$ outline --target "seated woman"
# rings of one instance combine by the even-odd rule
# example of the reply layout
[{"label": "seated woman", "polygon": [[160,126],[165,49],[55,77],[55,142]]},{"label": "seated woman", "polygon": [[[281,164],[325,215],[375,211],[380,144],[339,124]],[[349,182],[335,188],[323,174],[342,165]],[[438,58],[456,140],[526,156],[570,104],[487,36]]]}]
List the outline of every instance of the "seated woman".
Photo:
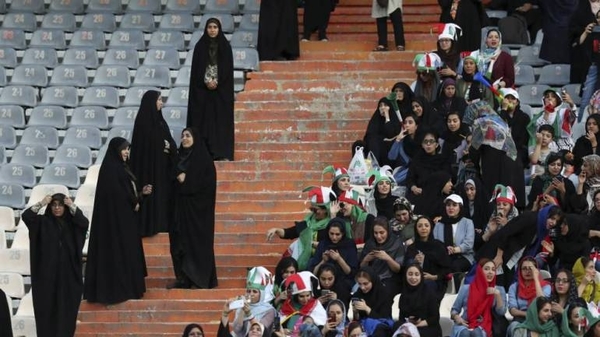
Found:
[{"label": "seated woman", "polygon": [[600,155],[600,149],[598,146],[598,142],[600,139],[600,114],[593,114],[586,118],[585,127],[585,132],[583,136],[579,137],[576,141],[572,151],[574,156],[575,172],[580,172],[583,157],[587,155],[594,154]]},{"label": "seated woman", "polygon": [[464,98],[457,95],[455,78],[446,78],[442,83],[440,92],[436,100],[432,104],[434,113],[437,115],[438,124],[433,128],[441,135],[446,129],[445,122],[449,113],[454,112],[458,113],[459,120],[461,120],[464,115],[467,104]]},{"label": "seated woman", "polygon": [[489,196],[485,193],[482,182],[476,177],[465,180],[464,189],[459,189],[459,195],[463,198],[464,204],[464,215],[466,218],[471,219],[474,225],[475,233],[474,251],[477,251],[483,243],[482,237],[491,213],[491,208],[489,202]]},{"label": "seated woman", "polygon": [[514,333],[510,335],[515,337],[544,336],[559,336],[560,334],[559,330],[552,318],[551,303],[550,299],[543,297],[537,297],[527,309],[525,318],[522,323],[518,323]]},{"label": "seated woman", "polygon": [[282,258],[277,264],[275,270],[274,280],[275,280],[273,292],[275,296],[273,303],[274,307],[278,308],[287,298],[287,293],[284,286],[284,282],[287,277],[300,271],[297,261],[292,257],[288,256]]},{"label": "seated woman", "polygon": [[489,79],[496,89],[513,87],[515,79],[514,63],[511,55],[501,49],[502,39],[499,29],[493,28],[488,30],[485,41],[485,45],[480,51],[480,70],[485,77]]},{"label": "seated woman", "polygon": [[438,123],[437,119],[438,117],[433,110],[433,107],[431,106],[431,102],[427,100],[424,96],[415,96],[412,101],[412,113],[416,116],[416,120],[419,125],[423,125],[425,128],[430,129],[437,125]]},{"label": "seated woman", "polygon": [[379,100],[377,109],[373,114],[368,124],[363,140],[365,146],[364,153],[366,154],[372,152],[379,164],[381,166],[389,164],[389,160],[386,158],[393,142],[384,140],[386,139],[392,139],[400,133],[402,126],[400,118],[393,109],[393,104],[388,98],[384,97]]},{"label": "seated woman", "polygon": [[360,267],[368,266],[372,268],[388,291],[389,296],[394,296],[400,292],[400,278],[398,274],[400,271],[401,265],[404,259],[404,249],[403,242],[397,237],[391,233],[389,222],[384,218],[378,216],[375,220],[373,228],[373,237],[367,241],[361,253],[360,262]]},{"label": "seated woman", "polygon": [[204,336],[204,333],[202,328],[200,324],[194,323],[192,323],[187,325],[184,329],[182,336],[183,337],[200,336]]},{"label": "seated woman", "polygon": [[288,253],[292,256],[297,259],[300,270],[305,270],[308,266],[308,262],[312,255],[313,249],[317,246],[319,241],[324,239],[328,234],[325,229],[331,217],[330,203],[337,199],[336,195],[330,188],[324,187],[311,187],[304,190],[308,192],[309,199],[311,204],[310,208],[311,212],[301,221],[297,221],[294,226],[286,228],[272,228],[267,231],[267,240],[271,240],[276,235],[282,239],[297,239],[288,249]]},{"label": "seated woman", "polygon": [[354,239],[355,243],[361,247],[372,235],[373,222],[375,217],[365,211],[362,205],[362,198],[357,190],[351,190],[343,193],[338,197],[338,201],[331,204],[331,214],[343,218],[346,224],[346,233],[350,238]]},{"label": "seated woman", "polygon": [[350,284],[353,278],[354,274],[358,268],[358,255],[356,246],[353,240],[347,236],[346,229],[346,224],[343,218],[335,218],[330,220],[326,229],[328,234],[327,238],[320,241],[313,256],[309,261],[308,270],[316,274],[319,268],[326,263],[330,263],[334,265],[336,269],[336,277]]},{"label": "seated woman", "polygon": [[583,337],[587,330],[588,326],[587,316],[594,317],[587,312],[587,303],[580,298],[568,306],[564,315],[562,315],[562,319],[560,323],[561,330],[562,336],[573,337]]},{"label": "seated woman", "polygon": [[552,243],[546,247],[549,251],[547,260],[548,265],[552,266],[556,265],[560,268],[571,269],[578,258],[582,256],[589,256],[592,249],[589,238],[590,229],[585,215],[575,214],[570,213],[565,215],[563,222],[552,235]]},{"label": "seated woman", "polygon": [[344,304],[346,309],[349,305],[350,299],[351,286],[347,284],[344,280],[336,276],[336,267],[331,263],[325,263],[320,266],[317,271],[316,276],[318,278],[320,287],[315,292],[318,296],[319,300],[324,307],[327,307],[329,303],[335,300],[339,300]]},{"label": "seated woman", "polygon": [[281,324],[287,335],[297,335],[302,322],[302,318],[309,315],[317,326],[322,326],[326,324],[327,318],[326,312],[320,301],[314,297],[313,289],[317,289],[318,281],[312,273],[307,271],[304,271],[290,276],[285,280],[286,291],[292,295],[288,297],[280,309],[279,314],[281,318]]},{"label": "seated woman", "polygon": [[514,336],[515,329],[519,326],[520,323],[525,321],[529,313],[527,308],[536,305],[531,305],[536,298],[542,297],[546,298],[550,296],[551,292],[551,285],[546,281],[541,278],[535,259],[529,256],[521,259],[518,266],[518,280],[509,287],[508,296],[508,307],[509,313],[513,316],[513,320],[508,327],[507,336]]},{"label": "seated woman", "polygon": [[504,316],[506,311],[506,294],[504,288],[496,285],[496,267],[492,261],[488,259],[483,259],[478,262],[476,269],[475,275],[470,284],[465,284],[460,287],[457,297],[451,309],[451,318],[454,322],[452,333],[452,337],[466,337],[493,336],[492,331],[493,311],[500,316]]},{"label": "seated woman", "polygon": [[361,267],[357,273],[355,278],[358,288],[352,299],[353,310],[353,320],[360,320],[367,331],[368,336],[380,337],[387,336],[391,333],[392,323],[391,319],[392,315],[391,309],[393,298],[388,292],[387,288],[382,284],[374,270],[369,267]]},{"label": "seated woman", "polygon": [[350,190],[352,187],[350,183],[350,178],[347,169],[343,167],[334,165],[331,165],[324,168],[322,175],[329,173],[333,175],[332,181],[331,188],[335,194],[335,195],[339,196],[344,192]]},{"label": "seated woman", "polygon": [[457,96],[464,98],[467,103],[471,103],[478,100],[485,100],[490,106],[494,106],[495,102],[492,92],[482,83],[474,79],[474,75],[479,71],[478,67],[479,57],[476,52],[472,53],[468,53],[463,56],[461,78],[456,81],[456,88]]},{"label": "seated woman", "polygon": [[[401,240],[405,246],[409,246],[414,242],[416,221],[418,217],[413,212],[413,205],[404,197],[399,197],[394,204],[394,218],[389,221],[390,225],[391,233]],[[599,235],[600,237],[600,230]]]},{"label": "seated woman", "polygon": [[273,292],[273,276],[265,267],[255,267],[248,271],[246,286],[246,295],[249,301],[245,301],[244,306],[236,310],[233,325],[233,331],[236,336],[245,336],[250,332],[251,322],[258,322],[262,324],[270,334],[273,321],[277,313],[274,307],[270,304],[274,297]]},{"label": "seated woman", "polygon": [[417,77],[415,82],[413,83],[414,89],[413,89],[415,96],[424,96],[429,102],[433,102],[436,98],[439,92],[440,80],[439,74],[437,69],[441,64],[441,59],[436,53],[426,53],[424,54],[417,54],[413,62],[416,67],[416,71]]},{"label": "seated woman", "polygon": [[571,204],[571,196],[576,194],[575,187],[572,182],[561,174],[563,169],[563,158],[561,154],[553,152],[546,157],[544,174],[536,176],[533,180],[531,189],[528,198],[528,208],[531,209],[536,198],[540,195],[547,194],[552,196],[557,199],[562,209],[567,212],[572,211],[574,207]]},{"label": "seated woman", "polygon": [[368,174],[367,182],[372,189],[367,195],[366,204],[366,209],[368,213],[377,216],[382,216],[388,219],[393,218],[394,214],[393,209],[393,205],[398,196],[392,195],[392,190],[396,183],[391,170],[389,166],[385,166],[380,168],[371,170]]},{"label": "seated woman", "polygon": [[321,330],[322,336],[325,337],[344,337],[344,335],[347,317],[346,312],[346,307],[342,301],[338,300],[332,300],[328,305],[326,310],[328,319],[326,323]]},{"label": "seated woman", "polygon": [[437,296],[431,292],[425,283],[425,273],[419,263],[413,263],[406,266],[403,279],[404,287],[402,294],[399,301],[399,317],[398,326],[405,322],[413,323],[417,327],[421,337],[437,337],[442,336],[442,331],[439,322],[440,318],[439,311],[439,304]]},{"label": "seated woman", "polygon": [[584,157],[583,156],[581,172],[578,177],[579,184],[577,186],[573,202],[577,212],[583,212],[592,209],[594,206],[593,196],[596,191],[600,190],[600,155],[592,154]]},{"label": "seated woman", "polygon": [[403,82],[396,82],[392,88],[392,96],[395,95],[395,104],[394,108],[400,115],[400,121],[402,122],[407,115],[411,114],[412,108],[411,104],[414,94],[412,90],[409,85]]},{"label": "seated woman", "polygon": [[495,201],[495,208],[491,215],[482,235],[482,239],[484,242],[488,242],[492,236],[505,226],[508,222],[519,215],[519,210],[515,207],[516,197],[511,187],[497,184],[494,190],[494,195],[492,199]]},{"label": "seated woman", "polygon": [[423,272],[423,278],[430,291],[433,291],[437,296],[436,298],[439,303],[443,297],[446,290],[447,275],[451,270],[451,262],[446,248],[443,243],[433,238],[432,230],[434,225],[433,221],[427,217],[422,216],[417,219],[415,242],[407,248],[403,265],[418,263],[422,266]]},{"label": "seated woman", "polygon": [[460,160],[464,156],[464,152],[468,147],[468,140],[471,133],[469,127],[461,122],[461,117],[462,113],[457,110],[453,110],[448,112],[445,117],[446,124],[444,127],[439,141],[441,146],[441,152],[447,156],[448,156],[451,168],[452,176],[457,178]]},{"label": "seated woman", "polygon": [[570,270],[562,269],[556,272],[551,296],[552,308],[555,317],[554,321],[559,325],[562,320],[562,316],[564,311],[568,306],[579,298],[577,291],[577,285],[574,277]]},{"label": "seated woman", "polygon": [[417,136],[419,120],[416,116],[411,114],[406,116],[403,122],[403,128],[399,135],[396,137],[388,154],[388,159],[390,160],[390,164],[395,170],[398,169],[394,174],[394,178],[397,184],[404,186],[406,179],[410,162],[420,148],[420,144],[417,141]]},{"label": "seated woman", "polygon": [[561,96],[553,89],[547,89],[543,94],[543,110],[537,114],[533,115],[527,129],[530,137],[529,142],[529,147],[533,148],[536,138],[535,132],[542,125],[547,124],[552,126],[554,130],[554,135],[556,144],[559,150],[570,150],[574,147],[574,142],[571,129],[577,119],[577,108],[569,94],[564,91]]},{"label": "seated woman", "polygon": [[577,259],[573,267],[573,274],[577,283],[577,289],[579,297],[583,298],[588,303],[592,302],[597,303],[600,301],[600,285],[597,280],[596,276],[596,272],[593,260],[586,256]]},{"label": "seated woman", "polygon": [[440,57],[442,64],[439,74],[442,80],[449,77],[455,79],[457,76],[458,67],[460,60],[460,52],[458,49],[457,39],[461,30],[461,28],[457,25],[449,23],[451,24],[445,24],[442,32],[438,35],[437,48],[436,52]]}]

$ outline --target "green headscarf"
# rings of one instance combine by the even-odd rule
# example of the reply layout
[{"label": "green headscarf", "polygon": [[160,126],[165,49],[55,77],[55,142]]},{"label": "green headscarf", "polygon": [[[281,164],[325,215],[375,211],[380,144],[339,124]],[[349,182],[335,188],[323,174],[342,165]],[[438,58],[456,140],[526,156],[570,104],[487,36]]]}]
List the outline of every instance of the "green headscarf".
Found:
[{"label": "green headscarf", "polygon": [[[564,337],[578,337],[578,335],[571,331],[569,324],[570,317],[569,313],[571,305],[569,305],[565,310],[562,315],[561,327],[562,335]],[[579,306],[580,313],[579,311],[580,316],[586,317],[587,322],[587,326],[582,327],[587,330],[592,325],[591,322],[593,321],[597,321],[589,311],[585,308]]]},{"label": "green headscarf", "polygon": [[560,333],[558,328],[553,320],[549,319],[547,323],[541,324],[539,320],[538,314],[537,303],[541,298],[539,297],[529,305],[526,313],[526,317],[525,321],[517,325],[517,330],[519,328],[537,332],[539,335],[539,337],[560,337]]},{"label": "green headscarf", "polygon": [[[321,230],[326,228],[330,219],[328,215],[323,220],[317,220],[314,213],[311,212],[311,214],[306,215],[304,220],[308,226],[300,233],[299,238],[300,244],[303,248],[300,254],[297,259],[300,270],[305,270],[308,266],[308,262],[312,255],[313,251],[312,242],[316,240],[317,233]],[[326,207],[329,215],[329,203]]]}]

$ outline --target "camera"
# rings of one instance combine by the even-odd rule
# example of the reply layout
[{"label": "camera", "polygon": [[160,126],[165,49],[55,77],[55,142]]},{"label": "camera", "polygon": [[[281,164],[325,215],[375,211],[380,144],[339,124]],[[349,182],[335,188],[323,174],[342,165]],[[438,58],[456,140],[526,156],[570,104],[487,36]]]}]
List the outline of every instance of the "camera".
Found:
[{"label": "camera", "polygon": [[550,228],[548,232],[549,237],[553,239],[558,237],[559,232],[558,228],[554,227],[552,228]]}]

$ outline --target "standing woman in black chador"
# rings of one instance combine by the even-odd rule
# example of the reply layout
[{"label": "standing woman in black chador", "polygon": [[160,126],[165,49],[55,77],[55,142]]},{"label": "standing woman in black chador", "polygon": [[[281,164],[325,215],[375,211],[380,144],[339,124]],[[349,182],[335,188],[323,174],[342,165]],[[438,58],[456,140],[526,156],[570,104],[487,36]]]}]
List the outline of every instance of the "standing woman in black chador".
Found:
[{"label": "standing woman in black chador", "polygon": [[90,231],[88,254],[85,274],[84,297],[89,302],[96,302],[106,304],[114,304],[128,300],[141,298],[146,290],[144,278],[147,274],[141,236],[137,227],[141,198],[152,193],[152,185],[144,185],[141,192],[137,190],[137,179],[128,166],[129,144],[126,139],[119,137],[111,139],[100,169],[97,183],[92,221],[94,225]]},{"label": "standing woman in black chador", "polygon": [[209,152],[215,160],[234,160],[234,113],[233,55],[231,47],[222,30],[220,20],[211,17],[207,22],[202,36],[194,48],[191,70],[187,116],[187,127],[197,127],[201,137],[207,139]]},{"label": "standing woman in black chador", "polygon": [[169,213],[172,206],[171,189],[171,180],[173,167],[176,156],[176,145],[170,132],[169,127],[164,119],[161,111],[163,103],[160,92],[151,90],[143,95],[138,113],[135,120],[132,139],[130,164],[132,170],[138,181],[138,186],[143,186],[149,184],[153,186],[153,193],[144,199],[144,204],[139,213],[139,220],[140,232],[143,237],[152,236],[159,232],[166,232],[168,228]]},{"label": "standing woman in black chador", "polygon": [[262,0],[260,7],[260,15],[257,50],[261,61],[266,60],[296,60],[300,55],[297,9],[298,5],[298,0]]},{"label": "standing woman in black chador", "polygon": [[[82,251],[89,222],[82,212],[69,197],[59,193],[52,195],[48,195],[22,213],[22,218],[29,230],[30,246],[31,279],[37,336],[73,336],[75,332],[77,316],[83,290],[82,267]],[[45,213],[37,215],[39,210],[46,205]]]},{"label": "standing woman in black chador", "polygon": [[12,304],[9,306],[6,293],[0,288],[0,336],[7,337],[13,337],[11,318],[12,316]]},{"label": "standing woman in black chador", "polygon": [[326,33],[330,18],[331,12],[335,10],[336,5],[339,0],[305,0],[304,4],[303,27],[304,25],[303,37],[303,41],[310,40],[311,35],[316,31],[318,31],[318,39],[325,42],[328,41]]},{"label": "standing woman in black chador", "polygon": [[206,146],[205,139],[201,138],[195,128],[187,128],[182,131],[178,162],[176,168],[176,179],[174,192],[174,216],[169,233],[171,252],[176,280],[174,284],[170,284],[167,288],[213,288],[217,286],[217,280],[214,249],[215,211],[216,189],[216,172],[214,164]]}]

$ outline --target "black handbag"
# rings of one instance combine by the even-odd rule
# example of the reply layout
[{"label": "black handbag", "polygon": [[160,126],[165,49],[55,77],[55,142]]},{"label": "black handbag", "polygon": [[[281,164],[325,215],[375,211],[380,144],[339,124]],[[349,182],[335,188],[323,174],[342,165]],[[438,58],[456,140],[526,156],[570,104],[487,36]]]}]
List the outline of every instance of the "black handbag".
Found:
[{"label": "black handbag", "polygon": [[381,7],[383,8],[387,8],[389,1],[390,0],[377,0],[377,4]]},{"label": "black handbag", "polygon": [[493,337],[505,337],[506,335],[509,324],[510,324],[507,318],[503,315],[501,315],[497,314],[494,307],[491,308],[492,314],[492,333]]}]

